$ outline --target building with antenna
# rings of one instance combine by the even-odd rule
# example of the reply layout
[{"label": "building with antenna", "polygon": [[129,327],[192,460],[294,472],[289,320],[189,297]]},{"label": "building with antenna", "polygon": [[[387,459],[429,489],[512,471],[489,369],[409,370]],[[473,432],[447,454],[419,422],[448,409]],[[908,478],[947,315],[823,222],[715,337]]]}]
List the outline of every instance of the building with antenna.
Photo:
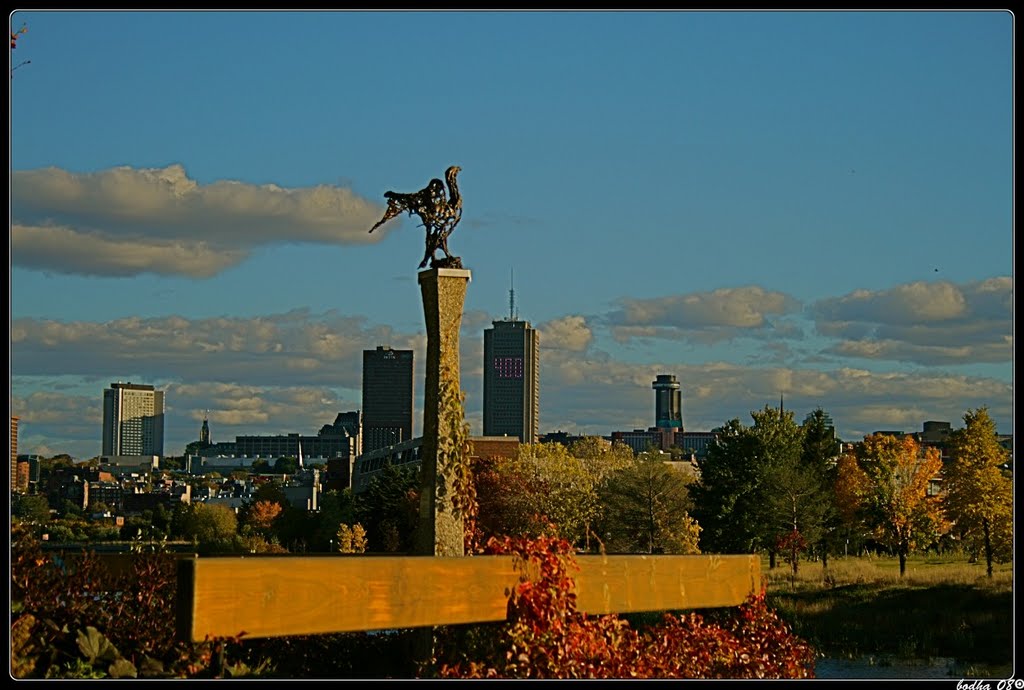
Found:
[{"label": "building with antenna", "polygon": [[484,330],[483,435],[518,437],[521,443],[536,443],[539,432],[539,334],[528,321],[519,320],[515,304],[514,283],[509,289],[509,313],[507,319],[492,321],[492,328]]}]

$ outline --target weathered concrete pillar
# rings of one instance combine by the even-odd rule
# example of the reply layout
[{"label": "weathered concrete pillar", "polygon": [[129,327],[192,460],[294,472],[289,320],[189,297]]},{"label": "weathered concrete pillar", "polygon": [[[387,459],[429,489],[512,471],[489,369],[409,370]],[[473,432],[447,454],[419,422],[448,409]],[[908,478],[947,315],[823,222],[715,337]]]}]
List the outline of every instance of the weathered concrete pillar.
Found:
[{"label": "weathered concrete pillar", "polygon": [[444,419],[452,410],[441,410],[445,403],[443,393],[461,395],[460,378],[459,334],[466,290],[472,274],[467,269],[434,268],[419,272],[418,279],[421,289],[427,333],[426,369],[424,395],[423,442],[421,452],[421,487],[419,521],[415,541],[415,553],[439,556],[464,556],[464,525],[462,517],[452,508],[457,468],[450,466],[451,453],[443,450],[452,448],[452,429],[461,428],[461,399],[458,407],[460,419]]}]

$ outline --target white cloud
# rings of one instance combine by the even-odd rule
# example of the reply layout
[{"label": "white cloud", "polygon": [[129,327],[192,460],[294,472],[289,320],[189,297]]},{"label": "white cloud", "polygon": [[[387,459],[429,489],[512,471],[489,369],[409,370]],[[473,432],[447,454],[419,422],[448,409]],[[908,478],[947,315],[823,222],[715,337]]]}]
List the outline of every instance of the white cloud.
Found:
[{"label": "white cloud", "polygon": [[754,337],[773,330],[773,324],[768,315],[785,315],[796,311],[799,307],[798,302],[784,293],[766,290],[756,285],[736,288],[722,288],[710,292],[685,294],[646,299],[620,299],[620,308],[607,316],[607,323],[611,326],[614,337],[623,342],[635,338],[657,338],[689,340],[706,343],[728,340],[741,336]]},{"label": "white cloud", "polygon": [[819,333],[840,340],[826,349],[828,353],[845,357],[912,362],[928,365],[945,365],[978,362],[1009,362],[1012,357],[1012,278],[998,277],[984,281],[957,286],[947,282],[929,283],[917,282],[878,292],[859,290],[845,296],[823,300],[807,307]]},{"label": "white cloud", "polygon": [[243,261],[254,247],[277,243],[368,244],[381,240],[387,228],[370,235],[368,231],[384,211],[382,206],[358,196],[349,189],[327,185],[294,189],[224,180],[201,186],[179,164],[164,168],[146,169],[119,167],[92,173],[75,173],[52,167],[11,173],[12,261],[16,265],[62,273],[108,276],[125,276],[148,272],[206,278]]},{"label": "white cloud", "polygon": [[593,340],[593,333],[586,321],[585,317],[578,315],[572,315],[552,320],[538,326],[540,342],[545,350],[552,349],[558,349],[579,352],[585,351]]}]

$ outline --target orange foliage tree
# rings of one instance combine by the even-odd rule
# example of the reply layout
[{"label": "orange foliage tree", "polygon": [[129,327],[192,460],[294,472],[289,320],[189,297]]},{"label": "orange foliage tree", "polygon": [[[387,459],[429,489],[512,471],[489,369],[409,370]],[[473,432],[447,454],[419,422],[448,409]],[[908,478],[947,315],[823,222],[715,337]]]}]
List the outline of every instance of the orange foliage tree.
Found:
[{"label": "orange foliage tree", "polygon": [[950,528],[943,515],[941,498],[929,494],[930,481],[939,475],[942,465],[938,449],[930,447],[923,448],[910,436],[897,437],[892,435],[875,434],[867,437],[856,447],[856,465],[863,473],[863,478],[848,470],[847,480],[860,485],[852,494],[861,493],[859,504],[860,512],[873,531],[873,536],[881,543],[895,550],[899,558],[901,578],[905,573],[907,556],[922,543],[926,546]]},{"label": "orange foliage tree", "polygon": [[266,500],[258,500],[250,508],[247,514],[247,524],[254,530],[264,535],[270,532],[274,521],[282,512],[282,506],[277,502]]}]

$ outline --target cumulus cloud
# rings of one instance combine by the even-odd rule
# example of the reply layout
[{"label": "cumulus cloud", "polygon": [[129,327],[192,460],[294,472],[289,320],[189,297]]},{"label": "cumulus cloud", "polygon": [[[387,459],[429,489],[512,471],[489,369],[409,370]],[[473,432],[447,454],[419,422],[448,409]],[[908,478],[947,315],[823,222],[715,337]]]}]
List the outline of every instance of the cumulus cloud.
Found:
[{"label": "cumulus cloud", "polygon": [[107,322],[66,322],[22,317],[11,321],[12,369],[22,375],[47,375],[70,374],[93,376],[106,371],[116,378],[128,370],[152,378],[215,381],[248,381],[264,385],[315,384],[360,387],[362,351],[383,343],[401,349],[423,350],[426,341],[421,335],[397,333],[388,327],[369,325],[363,317],[344,316],[335,312],[313,314],[304,309],[255,318],[211,318],[190,320],[181,317],[125,318]]},{"label": "cumulus cloud", "polygon": [[623,342],[635,338],[655,338],[689,340],[695,342],[710,343],[728,340],[741,336],[759,336],[774,329],[769,315],[784,315],[797,311],[800,303],[784,293],[766,290],[756,285],[736,288],[722,288],[710,292],[685,294],[646,299],[621,299],[619,308],[608,315],[606,320],[615,338]]},{"label": "cumulus cloud", "polygon": [[243,261],[255,247],[277,243],[365,244],[380,240],[387,228],[370,235],[368,230],[383,212],[383,207],[357,195],[348,188],[325,185],[297,189],[220,180],[204,186],[189,178],[183,166],[176,164],[163,168],[141,169],[124,166],[91,173],[75,173],[52,167],[11,173],[11,254],[14,265],[62,273],[105,276],[127,276],[147,272],[206,278]]},{"label": "cumulus cloud", "polygon": [[546,352],[542,364],[541,425],[543,429],[607,435],[614,430],[646,429],[654,424],[654,394],[650,384],[658,373],[676,374],[681,384],[685,428],[705,432],[734,418],[749,426],[751,412],[782,401],[787,410],[792,410],[798,422],[819,406],[832,416],[844,440],[860,440],[865,435],[884,429],[919,431],[926,420],[950,421],[955,428],[967,409],[986,406],[999,422],[1001,431],[1009,434],[1012,415],[1012,384],[993,379],[922,371],[889,373],[846,367],[822,370],[750,366],[725,362],[709,362],[697,365],[671,363],[637,365],[607,359],[570,357],[567,353],[549,357]]},{"label": "cumulus cloud", "polygon": [[1009,362],[1012,357],[1012,312],[1013,286],[1011,277],[997,277],[986,281],[957,285],[945,281],[933,283],[917,282],[878,292],[859,290],[841,297],[822,300],[811,305],[807,309],[819,333],[839,340],[827,349],[828,353],[844,357],[913,362],[926,365]]},{"label": "cumulus cloud", "polygon": [[567,350],[573,352],[581,352],[586,350],[593,339],[593,333],[586,321],[585,317],[578,315],[571,315],[549,321],[538,326],[540,341],[545,350]]}]

